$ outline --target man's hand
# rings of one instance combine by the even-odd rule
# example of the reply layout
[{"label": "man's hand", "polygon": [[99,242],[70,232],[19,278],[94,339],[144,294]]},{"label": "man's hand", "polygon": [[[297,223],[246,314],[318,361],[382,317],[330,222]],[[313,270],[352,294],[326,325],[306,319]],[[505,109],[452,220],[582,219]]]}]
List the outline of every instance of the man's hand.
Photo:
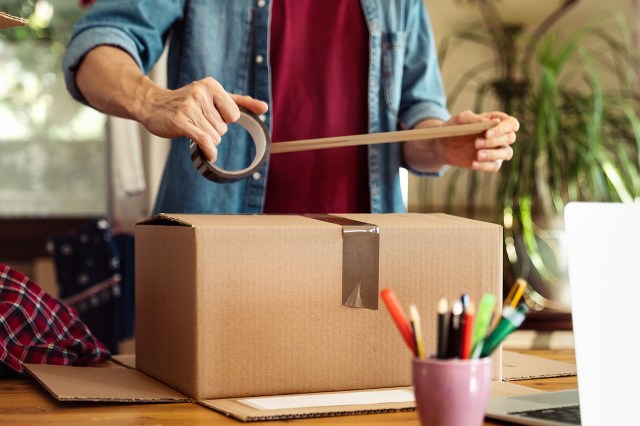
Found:
[{"label": "man's hand", "polygon": [[497,125],[480,135],[469,135],[423,141],[407,142],[403,145],[405,160],[410,166],[418,170],[428,172],[436,171],[447,165],[467,168],[475,170],[495,172],[499,170],[503,162],[511,159],[513,155],[513,150],[511,146],[516,140],[516,133],[519,128],[519,122],[513,117],[501,112],[490,112],[477,114],[470,111],[466,111],[453,117],[446,123],[436,120],[427,119],[417,124],[415,128],[433,127],[444,125],[451,125],[468,124],[485,121],[494,121]]},{"label": "man's hand", "polygon": [[168,138],[184,136],[190,138],[199,146],[206,158],[213,162],[217,159],[217,147],[227,130],[227,124],[236,121],[240,117],[239,106],[244,107],[256,114],[264,114],[268,108],[266,103],[247,96],[232,94],[225,91],[221,84],[212,78],[205,78],[176,90],[153,88],[142,97],[144,101],[139,112],[139,121],[152,133],[158,136]]},{"label": "man's hand", "polygon": [[227,124],[239,118],[239,105],[257,114],[264,114],[269,107],[266,103],[250,97],[227,93],[221,84],[212,78],[201,79],[177,90],[169,90],[160,86],[144,75],[132,57],[124,51],[116,47],[104,45],[96,47],[85,56],[76,73],[76,82],[83,95],[94,108],[104,113],[138,121],[152,133],[161,137],[171,138],[183,136],[191,139],[198,144],[207,159],[214,162],[217,157],[217,146],[227,130]]}]

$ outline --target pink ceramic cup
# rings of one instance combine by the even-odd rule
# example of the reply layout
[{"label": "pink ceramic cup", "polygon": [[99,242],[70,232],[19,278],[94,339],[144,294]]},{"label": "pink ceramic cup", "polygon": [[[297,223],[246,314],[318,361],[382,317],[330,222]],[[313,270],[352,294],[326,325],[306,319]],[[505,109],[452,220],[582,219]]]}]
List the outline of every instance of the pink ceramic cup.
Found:
[{"label": "pink ceramic cup", "polygon": [[426,426],[473,426],[482,425],[491,383],[491,358],[486,358],[465,360],[457,359],[445,359],[413,359],[413,380],[416,403],[421,425]]}]

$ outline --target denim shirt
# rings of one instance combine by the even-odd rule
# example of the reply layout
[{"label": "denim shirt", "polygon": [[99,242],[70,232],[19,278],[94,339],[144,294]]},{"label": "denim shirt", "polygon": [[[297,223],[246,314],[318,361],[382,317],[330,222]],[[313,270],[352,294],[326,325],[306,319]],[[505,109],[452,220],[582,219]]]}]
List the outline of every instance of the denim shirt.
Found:
[{"label": "denim shirt", "polygon": [[[87,103],[75,84],[75,72],[80,61],[89,50],[99,45],[117,46],[130,54],[145,73],[153,67],[168,40],[168,88],[177,88],[208,76],[215,78],[228,92],[249,95],[270,103],[269,32],[270,0],[103,0],[95,3],[90,11],[77,23],[63,63],[67,86],[73,97],[82,102]],[[432,31],[423,0],[360,0],[370,33],[369,90],[369,132],[373,133],[412,128],[419,121],[426,118],[449,119]],[[268,161],[254,174],[236,183],[217,184],[204,179],[191,163],[188,144],[184,137],[173,140],[156,201],[155,212],[180,213],[262,213],[268,170]],[[389,143],[369,146],[371,213],[404,212],[398,168],[403,167],[401,143]],[[217,165],[230,171],[246,168],[253,158],[253,144],[248,133],[238,126],[230,126],[219,148]],[[269,129],[272,121],[268,112],[262,118]]]}]

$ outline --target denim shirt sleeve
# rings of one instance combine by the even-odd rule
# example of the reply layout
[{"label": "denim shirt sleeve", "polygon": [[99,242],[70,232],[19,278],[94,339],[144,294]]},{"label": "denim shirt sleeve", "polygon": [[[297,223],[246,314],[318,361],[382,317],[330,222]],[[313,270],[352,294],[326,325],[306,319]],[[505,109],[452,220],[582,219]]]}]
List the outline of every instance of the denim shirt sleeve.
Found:
[{"label": "denim shirt sleeve", "polygon": [[[434,118],[446,121],[451,117],[446,105],[446,95],[441,76],[434,36],[427,11],[423,0],[414,0],[409,16],[411,20],[408,26],[407,40],[405,56],[405,66],[402,84],[402,96],[399,114],[399,121],[403,128],[410,129],[423,119]],[[441,176],[449,168],[446,167],[437,172],[421,172],[413,169],[403,162],[403,166],[415,174],[425,176]]]},{"label": "denim shirt sleeve", "polygon": [[86,104],[87,102],[80,92],[75,81],[75,74],[80,63],[89,51],[101,45],[108,45],[120,48],[128,53],[145,73],[151,69],[162,53],[169,29],[176,21],[182,17],[185,0],[104,0],[96,2],[88,12],[76,23],[63,60],[63,69],[68,90],[75,99]]},{"label": "denim shirt sleeve", "polygon": [[411,129],[424,118],[436,118],[445,121],[451,118],[446,106],[446,96],[442,81],[433,34],[428,15],[423,0],[414,0],[411,13],[407,16],[412,20],[408,25],[407,39],[405,57],[405,66],[402,84],[402,96],[400,108],[400,122],[404,128]]}]

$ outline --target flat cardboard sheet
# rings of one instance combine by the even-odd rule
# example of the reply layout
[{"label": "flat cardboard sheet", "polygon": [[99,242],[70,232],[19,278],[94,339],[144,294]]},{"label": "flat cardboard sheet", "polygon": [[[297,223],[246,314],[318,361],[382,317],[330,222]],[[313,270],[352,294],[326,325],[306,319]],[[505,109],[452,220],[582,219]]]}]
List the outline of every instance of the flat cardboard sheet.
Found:
[{"label": "flat cardboard sheet", "polygon": [[10,15],[4,12],[0,12],[0,30],[7,29],[19,26],[24,26],[29,24],[28,20]]},{"label": "flat cardboard sheet", "polygon": [[571,376],[577,374],[576,365],[572,363],[563,362],[505,350],[504,349],[502,361],[502,380],[509,381],[533,379],[554,377]]},{"label": "flat cardboard sheet", "polygon": [[[333,392],[250,398],[245,397],[196,401],[201,405],[242,421],[274,420],[409,411],[416,409],[411,387],[391,388],[355,391]],[[132,355],[115,356],[111,368],[40,365],[31,364],[26,366],[29,372],[52,396],[61,401],[90,402],[123,402],[132,403],[153,402],[157,403],[194,402],[193,400],[158,382],[130,367],[134,365],[136,358]],[[519,363],[536,364],[538,377],[550,377],[558,372],[559,362],[546,363],[547,360],[531,356],[511,357],[511,352],[506,359]],[[507,382],[493,381],[490,396],[508,396],[538,393],[543,391]],[[546,367],[555,367],[552,371],[542,371]],[[534,374],[534,370],[528,370],[530,374]],[[279,405],[284,408],[273,409]],[[270,409],[260,409],[256,407],[265,407]]]},{"label": "flat cardboard sheet", "polygon": [[60,366],[54,365],[27,364],[26,369],[57,399],[61,401],[129,402],[181,402],[190,401],[190,398],[183,395],[140,372],[133,369],[117,367],[113,368]]},{"label": "flat cardboard sheet", "polygon": [[[415,401],[413,397],[413,391],[411,387],[401,387],[384,389],[326,393],[255,398],[247,398],[207,400],[199,401],[199,404],[244,422],[334,416],[368,414],[390,412],[410,411],[415,409]],[[500,397],[539,393],[543,391],[506,382],[494,381],[491,388],[491,397]],[[262,400],[266,402],[260,405],[273,405],[280,404],[289,406],[289,408],[275,409],[258,409],[253,400]],[[352,403],[350,404],[320,406],[318,403],[324,396],[328,402],[338,399]],[[404,397],[404,400],[397,400],[393,402],[384,402],[384,397],[388,395],[392,399]],[[292,407],[293,403],[286,399],[294,399],[298,401],[303,401],[299,407]],[[317,406],[303,407],[304,401]],[[372,403],[366,401],[380,399],[380,401]],[[376,397],[376,393],[380,393],[380,398]]]},{"label": "flat cardboard sheet", "polygon": [[[390,412],[411,411],[415,409],[412,387],[401,387],[376,390],[351,391],[298,395],[290,395],[258,398],[271,402],[279,399],[286,402],[287,399],[293,398],[316,402],[328,397],[333,397],[351,402],[351,404],[306,407],[274,409],[259,409],[246,403],[247,398],[207,400],[199,401],[201,405],[220,412],[226,415],[242,421],[280,420],[302,418],[366,414]],[[394,402],[387,402],[367,403],[367,399],[379,399],[372,395],[379,393],[386,393],[390,396],[392,391],[394,396],[405,395],[404,401]],[[363,398],[357,398],[364,393]]]}]

